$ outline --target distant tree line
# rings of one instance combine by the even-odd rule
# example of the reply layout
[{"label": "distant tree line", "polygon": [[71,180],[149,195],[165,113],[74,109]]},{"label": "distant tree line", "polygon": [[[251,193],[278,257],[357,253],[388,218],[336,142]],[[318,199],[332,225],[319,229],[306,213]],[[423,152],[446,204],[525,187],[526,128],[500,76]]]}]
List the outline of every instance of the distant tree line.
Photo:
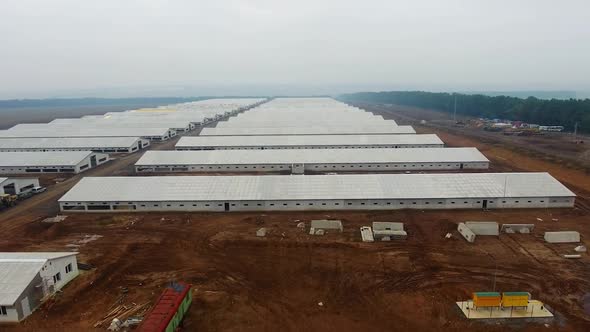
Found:
[{"label": "distant tree line", "polygon": [[477,117],[494,118],[523,121],[543,125],[562,125],[568,130],[573,130],[575,123],[579,122],[578,130],[590,132],[590,99],[576,99],[560,100],[556,99],[544,100],[533,97],[529,97],[525,99],[505,96],[487,96],[479,94],[463,94],[437,93],[418,91],[393,91],[389,92],[364,92],[341,95],[339,99],[346,102],[364,102],[405,105],[447,112],[453,112],[456,97],[456,113]]}]

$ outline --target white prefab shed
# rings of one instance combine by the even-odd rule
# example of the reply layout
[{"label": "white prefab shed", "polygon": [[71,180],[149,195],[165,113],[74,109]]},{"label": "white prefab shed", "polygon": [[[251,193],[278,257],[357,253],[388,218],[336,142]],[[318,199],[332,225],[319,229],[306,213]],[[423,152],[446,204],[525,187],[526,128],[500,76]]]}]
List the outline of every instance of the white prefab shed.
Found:
[{"label": "white prefab shed", "polygon": [[0,322],[19,322],[31,314],[42,302],[48,296],[58,291],[79,274],[77,266],[76,252],[0,252]]},{"label": "white prefab shed", "polygon": [[109,161],[109,155],[90,151],[53,151],[51,152],[0,152],[0,174],[20,174],[43,173],[72,173],[76,174],[105,163]]},{"label": "white prefab shed", "polygon": [[99,212],[122,211],[243,211],[290,210],[391,210],[395,209],[540,208],[572,207],[576,195],[547,173],[454,173],[448,174],[308,175],[286,176],[277,175],[255,176],[182,176],[126,177],[85,177],[59,200],[61,211],[90,211]]}]

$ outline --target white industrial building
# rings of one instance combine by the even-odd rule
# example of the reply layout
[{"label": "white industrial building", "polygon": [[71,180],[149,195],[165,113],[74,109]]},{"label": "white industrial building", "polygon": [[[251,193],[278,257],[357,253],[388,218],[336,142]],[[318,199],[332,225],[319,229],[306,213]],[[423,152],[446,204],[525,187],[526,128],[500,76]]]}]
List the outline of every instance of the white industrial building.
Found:
[{"label": "white industrial building", "polygon": [[23,192],[25,192],[39,186],[39,180],[35,178],[12,178],[0,177],[0,195],[6,194],[11,195],[17,195]]},{"label": "white industrial building", "polygon": [[310,126],[290,127],[269,127],[225,128],[203,128],[199,135],[202,136],[252,136],[283,135],[351,135],[390,134],[415,134],[415,130],[410,126],[397,126],[383,125],[369,126],[365,125],[353,126],[327,126],[321,127],[314,124]]},{"label": "white industrial building", "polygon": [[19,174],[42,173],[72,173],[76,174],[87,170],[108,162],[109,158],[108,154],[98,153],[90,151],[53,151],[51,152],[0,152],[0,174]]},{"label": "white industrial building", "polygon": [[90,137],[86,138],[0,138],[0,152],[29,152],[38,151],[42,152],[51,151],[89,151],[109,153],[132,153],[148,147],[150,144],[149,140],[143,139],[136,137]]},{"label": "white industrial building", "polygon": [[59,200],[61,211],[88,211],[92,212],[131,211],[260,211],[287,210],[384,210],[407,209],[443,209],[552,208],[573,207],[576,195],[547,173],[453,173],[445,174],[302,175],[292,176],[271,175],[261,176],[175,176],[127,177],[85,177]]},{"label": "white industrial building", "polygon": [[162,141],[167,140],[172,137],[176,136],[176,131],[166,128],[78,128],[74,126],[68,127],[61,127],[57,128],[46,124],[35,129],[0,130],[0,139],[5,138],[54,138],[77,137],[137,137],[157,141]]},{"label": "white industrial building", "polygon": [[306,172],[385,172],[419,170],[449,170],[472,169],[487,169],[489,165],[489,160],[475,148],[414,148],[410,149],[298,149],[272,150],[221,150],[199,151],[146,151],[135,165],[136,172],[287,172],[297,174],[302,174]]},{"label": "white industrial building", "polygon": [[343,149],[366,148],[442,148],[444,144],[437,135],[431,134],[421,134],[405,135],[401,134],[399,135],[310,135],[288,136],[189,136],[181,137],[176,146],[176,150],[216,150],[263,149]]},{"label": "white industrial building", "polygon": [[76,256],[78,252],[0,252],[0,323],[13,323],[21,321],[30,315],[33,311],[39,307],[44,300],[61,289],[69,282],[79,275]]}]

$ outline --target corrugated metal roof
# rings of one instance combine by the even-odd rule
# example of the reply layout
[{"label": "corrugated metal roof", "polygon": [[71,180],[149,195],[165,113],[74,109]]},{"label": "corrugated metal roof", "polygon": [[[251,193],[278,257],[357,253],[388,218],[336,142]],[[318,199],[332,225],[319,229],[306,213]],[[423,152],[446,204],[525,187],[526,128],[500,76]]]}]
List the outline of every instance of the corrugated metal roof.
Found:
[{"label": "corrugated metal roof", "polygon": [[52,151],[50,152],[0,152],[0,167],[36,166],[74,166],[80,163],[85,158],[94,153],[91,151]]},{"label": "corrugated metal roof", "polygon": [[296,149],[274,150],[219,150],[197,151],[146,151],[136,164],[137,166],[152,165],[196,165],[211,164],[215,165],[224,164],[287,164],[298,163],[313,164],[324,163],[329,164],[352,163],[398,163],[459,162],[489,162],[487,158],[475,148],[401,148],[396,149]]},{"label": "corrugated metal roof", "polygon": [[354,175],[238,176],[180,176],[146,177],[85,177],[58,201],[63,202],[94,201],[191,201],[300,200],[337,199],[400,199],[506,197],[574,197],[573,193],[547,173],[470,173],[462,174],[400,174]]},{"label": "corrugated metal roof", "polygon": [[55,148],[86,148],[90,150],[93,148],[114,147],[127,148],[138,143],[139,137],[98,137],[78,138],[72,137],[70,138],[4,138],[0,139],[0,149],[34,149]]},{"label": "corrugated metal roof", "polygon": [[181,137],[176,146],[176,147],[225,146],[321,146],[332,145],[336,146],[357,145],[392,145],[405,144],[428,145],[440,145],[444,144],[437,135],[431,134],[400,134],[398,135],[308,135],[286,136],[191,136]]},{"label": "corrugated metal roof", "polygon": [[76,252],[61,252],[21,253],[23,252],[14,253],[0,252],[0,305],[7,306],[12,306],[18,298],[35,277],[47,261],[47,260],[70,256],[78,253]]},{"label": "corrugated metal roof", "polygon": [[33,130],[4,130],[0,131],[0,138],[20,138],[51,137],[136,137],[159,136],[165,136],[168,132],[170,128],[76,128],[75,126],[58,129],[48,126],[47,127]]},{"label": "corrugated metal roof", "polygon": [[353,135],[366,134],[415,134],[415,130],[410,126],[360,126],[336,127],[331,126],[291,127],[284,127],[230,128],[203,128],[199,135],[202,136],[236,136],[245,135],[249,136],[266,135],[331,135],[340,134]]}]

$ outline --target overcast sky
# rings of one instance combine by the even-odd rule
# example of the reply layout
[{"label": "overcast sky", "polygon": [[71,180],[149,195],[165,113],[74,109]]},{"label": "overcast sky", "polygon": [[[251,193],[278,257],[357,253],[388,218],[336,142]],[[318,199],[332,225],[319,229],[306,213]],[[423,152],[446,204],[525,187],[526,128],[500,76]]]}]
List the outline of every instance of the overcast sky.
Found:
[{"label": "overcast sky", "polygon": [[383,0],[293,0],[199,0],[0,0],[0,98],[90,95],[132,95],[143,94],[166,95],[197,94],[246,94],[260,92],[295,94],[394,89],[471,90],[590,89],[590,0],[421,0],[405,1]]}]

